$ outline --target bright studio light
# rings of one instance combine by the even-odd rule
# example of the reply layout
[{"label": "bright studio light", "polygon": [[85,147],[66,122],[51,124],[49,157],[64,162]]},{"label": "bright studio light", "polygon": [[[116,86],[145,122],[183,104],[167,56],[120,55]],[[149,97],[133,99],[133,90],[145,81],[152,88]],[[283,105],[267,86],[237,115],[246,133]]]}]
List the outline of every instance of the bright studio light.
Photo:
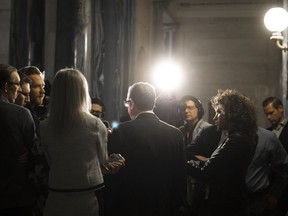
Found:
[{"label": "bright studio light", "polygon": [[163,90],[168,90],[166,91],[172,90],[176,88],[181,84],[182,80],[182,72],[179,65],[171,61],[163,61],[156,64],[156,65],[153,70],[154,82],[157,86]]}]

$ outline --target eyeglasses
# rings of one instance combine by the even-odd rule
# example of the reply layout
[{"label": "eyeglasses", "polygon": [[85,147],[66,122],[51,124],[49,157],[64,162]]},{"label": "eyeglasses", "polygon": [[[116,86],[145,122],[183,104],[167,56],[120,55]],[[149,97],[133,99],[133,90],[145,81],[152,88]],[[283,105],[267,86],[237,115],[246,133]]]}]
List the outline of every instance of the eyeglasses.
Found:
[{"label": "eyeglasses", "polygon": [[23,95],[23,96],[28,97],[30,96],[29,93],[25,93],[21,91],[17,91]]},{"label": "eyeglasses", "polygon": [[20,83],[18,82],[19,83],[13,82],[7,82],[7,84],[13,85],[17,85],[15,86],[20,87]]},{"label": "eyeglasses", "polygon": [[185,109],[192,110],[197,109],[197,107],[193,106],[186,106]]},{"label": "eyeglasses", "polygon": [[100,118],[103,114],[103,112],[99,111],[91,110],[91,114],[95,116]]},{"label": "eyeglasses", "polygon": [[129,107],[129,102],[130,104],[131,100],[124,100],[123,102],[125,107]]}]

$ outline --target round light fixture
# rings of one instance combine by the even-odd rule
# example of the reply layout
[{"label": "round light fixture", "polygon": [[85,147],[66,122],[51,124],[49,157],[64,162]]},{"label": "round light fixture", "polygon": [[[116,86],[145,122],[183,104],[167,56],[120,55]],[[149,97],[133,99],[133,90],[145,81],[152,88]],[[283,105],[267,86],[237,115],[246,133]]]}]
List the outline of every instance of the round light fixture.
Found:
[{"label": "round light fixture", "polygon": [[272,32],[281,32],[284,30],[288,27],[288,14],[286,10],[282,8],[278,7],[274,7],[276,8],[272,8],[267,11],[264,17],[264,23],[267,29]]}]

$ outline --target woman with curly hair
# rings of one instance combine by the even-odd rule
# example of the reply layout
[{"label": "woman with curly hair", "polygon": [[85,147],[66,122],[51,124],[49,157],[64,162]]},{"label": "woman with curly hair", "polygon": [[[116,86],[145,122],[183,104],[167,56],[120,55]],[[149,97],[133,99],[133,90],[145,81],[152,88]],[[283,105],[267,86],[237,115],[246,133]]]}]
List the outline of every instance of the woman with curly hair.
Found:
[{"label": "woman with curly hair", "polygon": [[247,194],[245,183],[245,178],[247,169],[255,151],[257,141],[256,136],[257,127],[255,106],[251,100],[237,91],[229,90],[218,90],[218,94],[211,99],[212,105],[216,113],[213,120],[214,120],[218,130],[226,131],[226,137],[220,141],[218,148],[214,151],[209,159],[205,163],[203,167],[196,166],[193,161],[188,161],[188,174],[195,178],[208,184],[209,189],[206,195],[207,203],[208,215],[235,216],[244,216],[249,215],[248,207]]}]

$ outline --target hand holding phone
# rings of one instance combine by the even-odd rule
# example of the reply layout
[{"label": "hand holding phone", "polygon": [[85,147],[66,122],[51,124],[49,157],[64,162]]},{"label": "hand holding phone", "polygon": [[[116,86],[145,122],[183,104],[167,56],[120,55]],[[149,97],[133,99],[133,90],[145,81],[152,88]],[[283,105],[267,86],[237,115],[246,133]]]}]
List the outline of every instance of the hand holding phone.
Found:
[{"label": "hand holding phone", "polygon": [[118,153],[119,154],[113,154],[109,155],[109,157],[107,161],[103,164],[101,165],[105,168],[106,172],[111,173],[116,173],[121,167],[125,166],[125,159],[122,155]]}]

